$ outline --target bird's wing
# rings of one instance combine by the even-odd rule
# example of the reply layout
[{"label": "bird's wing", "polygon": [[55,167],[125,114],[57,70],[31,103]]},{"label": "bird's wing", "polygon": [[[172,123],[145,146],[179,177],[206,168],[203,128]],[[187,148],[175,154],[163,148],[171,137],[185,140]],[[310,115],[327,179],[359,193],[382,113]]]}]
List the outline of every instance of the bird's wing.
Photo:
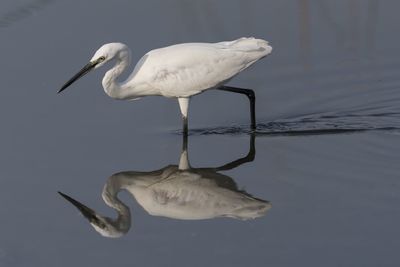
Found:
[{"label": "bird's wing", "polygon": [[271,52],[267,42],[262,40],[245,38],[229,42],[212,43],[190,43],[175,45],[150,51],[140,61],[140,67],[135,67],[135,78],[147,83],[154,88],[160,90],[161,94],[168,97],[184,97],[197,94],[205,90],[219,86],[253,63]]}]

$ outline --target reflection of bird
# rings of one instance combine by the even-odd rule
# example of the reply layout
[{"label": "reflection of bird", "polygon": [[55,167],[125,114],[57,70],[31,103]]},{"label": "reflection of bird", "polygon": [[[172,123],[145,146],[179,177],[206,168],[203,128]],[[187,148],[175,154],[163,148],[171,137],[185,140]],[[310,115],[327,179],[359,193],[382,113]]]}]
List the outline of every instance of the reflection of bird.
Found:
[{"label": "reflection of bird", "polygon": [[223,85],[240,72],[270,53],[272,49],[265,40],[250,38],[241,38],[233,41],[214,43],[185,43],[153,50],[142,57],[127,80],[119,83],[117,79],[129,65],[131,60],[131,51],[126,45],[119,43],[111,43],[103,45],[94,55],[88,64],[83,67],[79,72],[63,85],[59,92],[62,91],[91,70],[97,68],[114,59],[116,60],[116,65],[106,73],[102,81],[105,92],[111,97],[117,99],[135,99],[145,96],[161,96],[177,98],[180,106],[184,124],[184,132],[187,132],[187,121],[189,101],[190,97],[209,89],[218,89],[247,95],[251,104],[251,126],[255,129],[255,98],[253,90],[224,86]]},{"label": "reflection of bird", "polygon": [[129,230],[131,222],[131,215],[129,209],[117,196],[118,192],[124,189],[128,191],[136,200],[150,215],[185,220],[192,220],[209,219],[217,217],[227,217],[245,220],[263,216],[271,207],[269,202],[255,198],[243,191],[239,191],[234,181],[228,176],[218,173],[219,171],[232,169],[246,162],[253,161],[255,152],[254,147],[254,139],[252,139],[251,149],[247,156],[217,168],[191,168],[188,159],[186,144],[181,155],[179,166],[170,165],[158,170],[150,172],[143,172],[129,171],[117,173],[111,176],[104,187],[102,197],[106,204],[116,210],[118,214],[117,220],[99,215],[97,212],[64,194],[60,194],[78,208],[100,234],[107,237],[120,237]]}]

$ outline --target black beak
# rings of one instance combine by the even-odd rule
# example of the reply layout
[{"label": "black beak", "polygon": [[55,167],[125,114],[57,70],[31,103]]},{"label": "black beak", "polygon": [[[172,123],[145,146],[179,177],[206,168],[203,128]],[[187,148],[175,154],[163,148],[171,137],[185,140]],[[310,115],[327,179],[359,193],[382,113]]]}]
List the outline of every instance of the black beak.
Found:
[{"label": "black beak", "polygon": [[74,82],[88,73],[99,63],[101,62],[97,61],[93,61],[95,62],[90,62],[86,65],[76,74],[68,81],[66,82],[58,92],[59,93],[66,89],[69,86]]},{"label": "black beak", "polygon": [[102,226],[102,222],[98,219],[96,212],[85,205],[67,195],[61,192],[58,192],[60,195],[76,207],[82,214],[85,218],[89,220],[90,223],[94,223],[99,226],[101,227]]}]

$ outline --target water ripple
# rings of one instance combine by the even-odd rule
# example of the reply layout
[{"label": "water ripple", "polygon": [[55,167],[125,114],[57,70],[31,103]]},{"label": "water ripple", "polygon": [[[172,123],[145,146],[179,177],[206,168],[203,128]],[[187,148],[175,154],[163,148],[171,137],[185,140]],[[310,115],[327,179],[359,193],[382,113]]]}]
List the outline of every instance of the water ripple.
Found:
[{"label": "water ripple", "polygon": [[251,130],[248,125],[234,125],[225,127],[221,127],[194,129],[190,130],[190,135],[233,135],[250,134],[255,133],[256,135],[275,136],[293,135],[300,136],[330,134],[345,134],[369,131],[396,131],[400,130],[400,113],[394,112],[382,112],[384,113],[364,114],[317,114],[294,118],[278,120],[264,123],[258,123],[255,131]]}]

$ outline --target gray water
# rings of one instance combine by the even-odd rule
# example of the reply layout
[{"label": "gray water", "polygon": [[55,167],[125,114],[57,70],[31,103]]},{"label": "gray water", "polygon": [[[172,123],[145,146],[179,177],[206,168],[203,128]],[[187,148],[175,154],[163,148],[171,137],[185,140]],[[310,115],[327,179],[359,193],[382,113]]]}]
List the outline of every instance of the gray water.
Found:
[{"label": "gray water", "polygon": [[[400,266],[400,231],[400,77],[399,1],[354,0],[328,1],[183,1],[109,1],[3,0],[0,4],[0,48],[1,54],[0,131],[0,266]],[[199,168],[211,169],[214,178],[200,178],[236,194],[245,194],[269,206],[255,219],[218,218],[199,220],[185,220],[151,215],[125,190],[117,195],[131,211],[131,228],[121,238],[106,238],[95,231],[77,209],[56,192],[61,191],[101,214],[116,219],[117,213],[107,206],[102,199],[102,190],[113,174],[127,171],[148,173],[179,164],[182,141],[179,109],[175,100],[153,97],[127,102],[112,100],[103,93],[100,81],[105,69],[87,75],[61,95],[55,94],[61,85],[85,64],[100,45],[113,41],[124,42],[132,48],[135,61],[151,49],[182,42],[214,42],[252,35],[269,40],[274,49],[272,54],[232,80],[231,85],[256,90],[258,126],[253,137],[249,128],[248,102],[245,97],[218,91],[207,92],[192,99],[190,110],[190,132],[187,151],[193,168],[186,173],[200,172]],[[231,168],[214,169],[225,165]]]}]

